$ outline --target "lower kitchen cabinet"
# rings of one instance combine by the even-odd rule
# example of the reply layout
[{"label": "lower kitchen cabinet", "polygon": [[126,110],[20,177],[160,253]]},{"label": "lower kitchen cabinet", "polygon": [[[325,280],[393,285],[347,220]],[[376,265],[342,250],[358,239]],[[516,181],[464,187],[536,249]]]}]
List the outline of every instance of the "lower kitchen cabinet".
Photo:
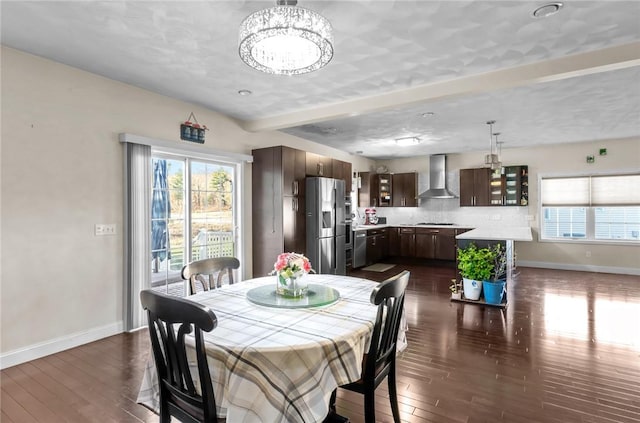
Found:
[{"label": "lower kitchen cabinet", "polygon": [[416,247],[416,235],[415,228],[411,227],[401,227],[399,233],[399,246],[400,256],[407,257],[415,257]]},{"label": "lower kitchen cabinet", "polygon": [[439,229],[423,228],[416,228],[415,241],[415,256],[421,258],[434,259],[436,254],[435,249],[436,239],[438,235]]},{"label": "lower kitchen cabinet", "polygon": [[471,230],[467,228],[444,228],[422,227],[398,227],[389,229],[390,233],[389,251],[391,255],[405,257],[412,257],[441,260],[456,261],[456,235]]},{"label": "lower kitchen cabinet", "polygon": [[356,231],[354,237],[354,250],[353,267],[357,268],[373,264],[389,256],[455,261],[457,256],[456,241],[456,236],[472,229],[465,228],[419,227],[389,227],[387,228]]},{"label": "lower kitchen cabinet", "polygon": [[367,231],[366,254],[366,264],[369,265],[373,264],[388,256],[388,231],[387,227],[382,229],[373,229]]},{"label": "lower kitchen cabinet", "polygon": [[455,229],[445,228],[416,228],[416,256],[422,258],[444,260],[455,260],[456,256]]}]

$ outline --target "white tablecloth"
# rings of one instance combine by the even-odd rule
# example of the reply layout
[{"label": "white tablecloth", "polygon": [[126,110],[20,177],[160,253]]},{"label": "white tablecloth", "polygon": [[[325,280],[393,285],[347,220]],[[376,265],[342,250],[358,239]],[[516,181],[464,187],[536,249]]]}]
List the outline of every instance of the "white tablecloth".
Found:
[{"label": "white tablecloth", "polygon": [[[283,309],[258,306],[246,300],[246,292],[254,287],[266,284],[275,284],[275,277],[258,278],[190,296],[190,300],[209,306],[218,317],[218,325],[213,331],[204,334],[210,370],[220,417],[226,417],[228,422],[237,423],[245,422],[284,423],[322,421],[327,414],[330,395],[336,387],[360,379],[362,354],[367,351],[377,307],[370,303],[370,293],[377,283],[369,280],[350,277],[329,275],[308,275],[310,283],[327,285],[339,290],[341,298],[334,304],[318,308],[296,309]],[[137,401],[157,411],[159,401],[157,378],[153,361],[150,356]],[[404,318],[398,347],[401,351],[406,345],[404,330],[406,326]]]}]

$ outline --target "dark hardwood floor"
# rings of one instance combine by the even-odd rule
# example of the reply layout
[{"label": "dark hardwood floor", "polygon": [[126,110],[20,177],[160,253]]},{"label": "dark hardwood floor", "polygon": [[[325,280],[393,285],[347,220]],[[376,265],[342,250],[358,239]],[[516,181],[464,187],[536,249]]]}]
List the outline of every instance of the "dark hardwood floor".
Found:
[{"label": "dark hardwood floor", "polygon": [[[398,360],[398,388],[402,420],[409,422],[640,422],[640,278],[633,276],[525,268],[509,289],[509,305],[505,310],[479,305],[450,302],[448,286],[455,273],[453,265],[419,265],[409,262],[396,262],[396,267],[383,273],[356,271],[351,274],[379,281],[406,269],[412,272],[406,302],[409,346]],[[1,422],[157,422],[157,416],[135,402],[149,348],[146,331],[119,335],[3,370],[1,374]],[[363,404],[361,395],[339,390],[337,406],[340,414],[347,416],[355,423],[363,422]],[[376,405],[377,421],[392,422],[385,383],[378,388]]]}]

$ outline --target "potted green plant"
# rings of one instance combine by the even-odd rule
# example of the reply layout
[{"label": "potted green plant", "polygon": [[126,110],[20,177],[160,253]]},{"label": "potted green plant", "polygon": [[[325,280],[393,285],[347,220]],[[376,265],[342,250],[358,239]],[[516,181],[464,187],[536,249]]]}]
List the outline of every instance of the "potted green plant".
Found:
[{"label": "potted green plant", "polygon": [[494,268],[495,250],[490,248],[478,248],[473,242],[465,248],[458,248],[457,252],[458,260],[458,268],[463,279],[463,291],[465,298],[472,300],[479,300],[482,290],[482,281],[490,279]]},{"label": "potted green plant", "polygon": [[490,304],[500,304],[504,296],[506,285],[506,269],[507,265],[506,250],[504,246],[499,243],[490,248],[493,254],[493,269],[490,278],[487,280],[483,280],[483,288],[485,301]]}]

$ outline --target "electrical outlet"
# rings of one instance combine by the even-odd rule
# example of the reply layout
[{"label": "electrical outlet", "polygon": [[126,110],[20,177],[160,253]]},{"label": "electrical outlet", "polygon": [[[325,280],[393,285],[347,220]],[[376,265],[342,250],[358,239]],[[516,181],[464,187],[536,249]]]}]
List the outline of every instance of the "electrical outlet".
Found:
[{"label": "electrical outlet", "polygon": [[96,224],[94,234],[95,232],[95,236],[116,235],[116,224]]},{"label": "electrical outlet", "polygon": [[492,220],[496,221],[501,220],[501,215],[499,214],[495,214],[491,216],[491,220]]},{"label": "electrical outlet", "polygon": [[591,256],[591,251],[586,251],[585,255],[586,255],[587,258],[590,258]]},{"label": "electrical outlet", "polygon": [[535,215],[527,215],[526,218],[527,221],[534,221],[535,219]]}]

